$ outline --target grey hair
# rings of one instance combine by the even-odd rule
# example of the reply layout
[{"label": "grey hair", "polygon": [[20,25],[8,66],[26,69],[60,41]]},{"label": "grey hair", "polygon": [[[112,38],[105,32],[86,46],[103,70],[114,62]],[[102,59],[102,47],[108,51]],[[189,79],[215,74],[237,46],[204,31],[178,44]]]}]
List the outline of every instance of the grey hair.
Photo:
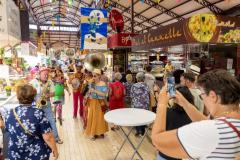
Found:
[{"label": "grey hair", "polygon": [[116,72],[114,76],[115,76],[115,80],[120,81],[122,78],[122,76],[120,72]]},{"label": "grey hair", "polygon": [[138,72],[136,76],[137,81],[139,82],[143,82],[145,80],[145,76],[144,72]]}]

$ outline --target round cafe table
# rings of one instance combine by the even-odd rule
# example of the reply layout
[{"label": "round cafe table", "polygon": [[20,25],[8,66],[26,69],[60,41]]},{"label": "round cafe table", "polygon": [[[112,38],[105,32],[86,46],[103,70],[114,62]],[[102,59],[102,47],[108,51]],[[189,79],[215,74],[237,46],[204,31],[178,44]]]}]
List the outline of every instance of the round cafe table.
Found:
[{"label": "round cafe table", "polygon": [[[115,160],[116,160],[125,143],[128,141],[134,150],[134,152],[131,159],[132,160],[136,154],[140,157],[139,158],[143,160],[143,159],[138,150],[146,136],[149,129],[149,125],[152,124],[155,119],[156,115],[152,112],[147,110],[135,108],[124,108],[122,109],[118,109],[107,112],[104,116],[105,120],[109,123],[111,123],[120,127],[125,136],[125,138],[119,150],[114,159]],[[129,137],[132,132],[134,127],[137,126],[142,126],[146,124],[147,128],[138,145],[136,146],[134,145]],[[123,127],[130,127],[130,131],[127,133],[128,132],[124,130]]]}]

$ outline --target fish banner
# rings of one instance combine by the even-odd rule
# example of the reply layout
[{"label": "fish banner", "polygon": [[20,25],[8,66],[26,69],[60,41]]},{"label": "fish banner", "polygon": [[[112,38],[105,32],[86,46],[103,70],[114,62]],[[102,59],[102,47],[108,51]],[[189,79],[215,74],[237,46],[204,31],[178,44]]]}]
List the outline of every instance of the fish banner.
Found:
[{"label": "fish banner", "polygon": [[107,10],[90,8],[81,8],[81,49],[97,49],[106,50],[107,48],[107,33],[108,19],[108,15]]}]

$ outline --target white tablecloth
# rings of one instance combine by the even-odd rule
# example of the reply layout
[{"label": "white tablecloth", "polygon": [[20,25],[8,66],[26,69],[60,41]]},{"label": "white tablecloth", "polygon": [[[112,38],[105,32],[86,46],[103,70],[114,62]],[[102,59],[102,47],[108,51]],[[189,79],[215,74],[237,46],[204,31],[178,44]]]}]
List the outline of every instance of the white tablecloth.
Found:
[{"label": "white tablecloth", "polygon": [[104,116],[105,120],[109,123],[112,123],[119,126],[126,126],[124,127],[136,126],[147,125],[153,123],[153,120],[154,122],[156,116],[155,113],[152,112],[147,110],[134,108],[126,108],[122,109],[118,109],[107,112]]}]

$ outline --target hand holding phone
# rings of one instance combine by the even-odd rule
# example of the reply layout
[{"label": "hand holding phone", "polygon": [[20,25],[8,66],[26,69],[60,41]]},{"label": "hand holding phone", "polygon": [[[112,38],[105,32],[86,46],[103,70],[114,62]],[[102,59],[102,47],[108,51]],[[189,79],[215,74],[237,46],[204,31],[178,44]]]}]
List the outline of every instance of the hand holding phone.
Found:
[{"label": "hand holding phone", "polygon": [[175,83],[175,78],[173,77],[168,77],[167,80],[167,89],[170,96],[172,98],[176,96]]}]

